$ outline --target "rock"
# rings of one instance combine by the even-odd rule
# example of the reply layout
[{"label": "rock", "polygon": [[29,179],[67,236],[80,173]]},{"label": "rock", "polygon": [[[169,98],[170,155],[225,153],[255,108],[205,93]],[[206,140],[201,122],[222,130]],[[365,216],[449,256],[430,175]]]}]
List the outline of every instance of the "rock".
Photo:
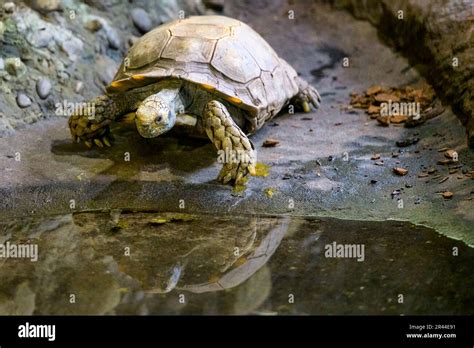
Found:
[{"label": "rock", "polygon": [[5,64],[5,69],[10,75],[17,76],[22,76],[25,72],[26,74],[26,67],[19,57],[14,57],[5,59],[4,66]]},{"label": "rock", "polygon": [[150,18],[147,12],[141,8],[136,8],[131,11],[131,13],[132,21],[136,27],[141,33],[145,33],[151,30],[152,28],[152,23]]},{"label": "rock", "polygon": [[69,59],[54,59],[57,70],[59,64],[67,64],[76,61],[79,55],[84,52],[83,42],[71,31],[67,29],[65,25],[57,25],[52,22],[48,22],[42,19],[35,11],[29,10],[25,10],[20,13],[13,15],[18,33],[22,35],[27,42],[36,48],[43,48],[47,47],[49,51],[56,54],[58,47],[67,54]]},{"label": "rock", "polygon": [[29,107],[31,104],[31,100],[28,96],[23,93],[18,93],[17,98],[17,103],[19,107],[24,108]]},{"label": "rock", "polygon": [[14,3],[12,2],[7,2],[3,5],[3,9],[4,9],[6,13],[13,13],[15,11],[15,7],[16,7]]},{"label": "rock", "polygon": [[85,28],[93,32],[97,32],[99,30],[103,27],[102,22],[97,19],[91,19],[85,23]]},{"label": "rock", "polygon": [[121,40],[119,35],[115,29],[111,27],[108,27],[106,31],[109,47],[113,49],[120,49],[121,45]]},{"label": "rock", "polygon": [[[381,0],[376,2],[353,0],[333,0],[335,6],[349,10],[356,18],[368,20],[377,27],[383,36],[391,39],[397,49],[403,51],[411,61],[423,62],[426,67],[425,77],[435,86],[437,91],[454,105],[459,117],[466,128],[469,146],[474,147],[474,98],[472,98],[474,87],[472,80],[472,58],[474,50],[472,43],[472,36],[465,33],[471,33],[472,27],[472,1],[464,1],[452,0],[428,2],[416,0]],[[413,49],[419,42],[423,42],[423,49]],[[400,12],[405,14],[405,18],[401,20],[397,17]],[[387,23],[397,23],[397,25],[387,25]],[[454,57],[459,64],[454,65]]]},{"label": "rock", "polygon": [[118,63],[109,58],[105,56],[103,56],[96,60],[96,70],[98,74],[98,77],[100,81],[104,86],[109,84],[113,79],[118,68]]},{"label": "rock", "polygon": [[52,87],[51,83],[47,78],[43,78],[39,80],[36,85],[36,89],[38,96],[42,99],[46,99],[49,95],[51,91]]},{"label": "rock", "polygon": [[79,93],[83,88],[83,82],[79,81],[76,84],[74,91],[77,93]]},{"label": "rock", "polygon": [[61,10],[61,4],[60,0],[32,0],[30,3],[32,8],[38,11],[39,12],[46,13],[48,12]]},{"label": "rock", "polygon": [[83,49],[83,45],[82,41],[77,38],[73,37],[70,37],[72,38],[62,40],[60,44],[61,49],[65,52],[66,52],[68,56],[71,61],[76,61]]},{"label": "rock", "polygon": [[131,35],[128,39],[128,43],[130,47],[134,45],[137,41],[138,39],[138,37],[132,35],[132,37]]},{"label": "rock", "polygon": [[396,142],[396,146],[399,147],[407,147],[418,143],[420,139],[417,137],[412,137],[397,141]]}]

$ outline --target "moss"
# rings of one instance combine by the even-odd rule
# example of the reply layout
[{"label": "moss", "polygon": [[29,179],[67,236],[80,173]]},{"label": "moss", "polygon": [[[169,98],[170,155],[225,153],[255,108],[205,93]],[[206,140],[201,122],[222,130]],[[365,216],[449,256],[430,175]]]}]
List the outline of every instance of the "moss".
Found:
[{"label": "moss", "polygon": [[256,172],[255,176],[263,177],[267,177],[269,174],[269,168],[271,168],[267,165],[259,162],[256,165]]}]

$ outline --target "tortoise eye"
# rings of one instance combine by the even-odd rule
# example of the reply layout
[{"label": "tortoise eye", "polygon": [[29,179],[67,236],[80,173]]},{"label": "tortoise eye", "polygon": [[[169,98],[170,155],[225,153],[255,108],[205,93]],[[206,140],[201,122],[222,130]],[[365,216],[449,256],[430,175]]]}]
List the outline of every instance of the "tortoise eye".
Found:
[{"label": "tortoise eye", "polygon": [[161,122],[162,120],[162,116],[158,116],[155,121],[157,123]]}]

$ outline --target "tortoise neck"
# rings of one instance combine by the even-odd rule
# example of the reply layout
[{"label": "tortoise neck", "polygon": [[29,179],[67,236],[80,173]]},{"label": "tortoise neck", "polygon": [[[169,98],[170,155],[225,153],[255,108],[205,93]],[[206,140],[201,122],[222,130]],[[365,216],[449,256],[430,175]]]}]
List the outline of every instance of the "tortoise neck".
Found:
[{"label": "tortoise neck", "polygon": [[125,114],[137,110],[143,100],[152,95],[156,94],[165,102],[169,105],[170,109],[175,110],[176,114],[183,113],[184,111],[184,102],[180,94],[182,83],[178,81],[171,83],[168,81],[162,81],[164,82],[153,84],[139,88],[135,88],[124,93],[111,96],[114,100],[119,114]]}]

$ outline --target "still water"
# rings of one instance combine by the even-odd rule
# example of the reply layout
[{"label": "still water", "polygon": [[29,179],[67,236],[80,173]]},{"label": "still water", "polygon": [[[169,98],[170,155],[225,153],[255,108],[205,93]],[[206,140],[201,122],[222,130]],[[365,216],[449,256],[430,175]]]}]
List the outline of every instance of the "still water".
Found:
[{"label": "still water", "polygon": [[277,216],[223,216],[121,211],[84,212],[58,216],[25,218],[0,222],[0,315],[26,314],[241,314],[278,315],[376,314],[474,314],[474,250],[457,241],[446,238],[427,228],[396,221],[370,222]]}]

